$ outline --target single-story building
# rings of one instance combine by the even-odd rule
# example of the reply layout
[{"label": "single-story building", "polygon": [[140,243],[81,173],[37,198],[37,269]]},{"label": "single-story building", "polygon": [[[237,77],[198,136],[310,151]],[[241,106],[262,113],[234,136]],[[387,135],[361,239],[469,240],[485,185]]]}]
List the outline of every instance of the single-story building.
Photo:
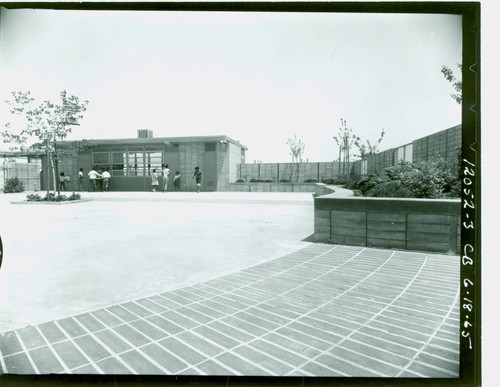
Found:
[{"label": "single-story building", "polygon": [[[196,183],[193,179],[194,168],[198,166],[203,172],[202,191],[229,191],[229,183],[237,180],[237,165],[245,162],[245,153],[248,148],[238,142],[224,135],[217,136],[163,137],[154,138],[151,130],[138,130],[138,138],[88,140],[80,150],[72,155],[58,155],[58,171],[63,173],[70,179],[66,183],[66,191],[78,191],[78,171],[83,167],[84,175],[84,191],[89,189],[88,173],[92,168],[103,171],[108,170],[111,175],[109,186],[109,191],[146,191],[151,190],[151,176],[154,168],[160,176],[162,164],[168,164],[171,171],[168,190],[175,190],[172,181],[177,170],[181,176],[180,190],[185,191],[192,191],[196,189]],[[47,181],[46,168],[43,168],[43,182]],[[58,144],[61,148],[73,142],[67,141]],[[44,183],[42,189],[47,189]],[[47,165],[44,159],[43,166]]]}]

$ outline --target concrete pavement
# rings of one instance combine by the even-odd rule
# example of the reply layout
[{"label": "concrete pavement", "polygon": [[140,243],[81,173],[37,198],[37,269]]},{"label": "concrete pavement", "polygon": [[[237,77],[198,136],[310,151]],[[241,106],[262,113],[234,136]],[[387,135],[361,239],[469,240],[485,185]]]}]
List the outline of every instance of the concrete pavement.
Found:
[{"label": "concrete pavement", "polygon": [[421,377],[447,378],[458,377],[459,361],[458,329],[459,331],[459,257],[317,244],[273,260],[218,278],[180,289],[130,301],[70,317],[4,333],[0,337],[0,363],[4,373],[144,374],[316,376]]},{"label": "concrete pavement", "polygon": [[0,274],[0,332],[0,365],[3,373],[168,374],[215,375],[458,377],[459,353],[459,258],[455,256],[343,246],[312,244],[306,241],[313,228],[312,194],[254,193],[147,193],[97,193],[83,196],[95,199],[90,202],[58,206],[40,205],[12,205],[0,194],[0,229],[6,254]]},{"label": "concrete pavement", "polygon": [[[83,193],[94,201],[64,205],[31,204],[13,205],[8,201],[0,202],[0,231],[4,246],[4,258],[0,274],[0,332],[79,313],[215,278],[296,250],[308,244],[302,240],[313,233],[312,194],[291,194],[263,195],[219,193],[121,193]],[[25,198],[24,195],[8,196],[13,201]]]}]

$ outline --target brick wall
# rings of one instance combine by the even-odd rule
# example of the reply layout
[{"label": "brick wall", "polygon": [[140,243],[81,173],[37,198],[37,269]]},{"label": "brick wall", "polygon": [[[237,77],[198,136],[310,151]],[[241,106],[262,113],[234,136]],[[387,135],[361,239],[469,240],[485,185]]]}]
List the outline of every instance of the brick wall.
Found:
[{"label": "brick wall", "polygon": [[369,198],[356,197],[350,198],[334,198],[326,196],[314,198],[315,213],[314,230],[314,242],[362,246],[451,253],[456,254],[460,248],[460,200]]}]

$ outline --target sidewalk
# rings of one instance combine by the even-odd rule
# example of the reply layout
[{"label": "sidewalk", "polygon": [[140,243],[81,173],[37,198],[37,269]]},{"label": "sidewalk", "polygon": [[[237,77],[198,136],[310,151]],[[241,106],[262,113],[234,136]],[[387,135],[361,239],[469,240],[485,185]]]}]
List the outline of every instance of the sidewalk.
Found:
[{"label": "sidewalk", "polygon": [[454,256],[331,245],[313,244],[292,253],[236,272],[180,289],[132,300],[78,315],[0,334],[0,364],[4,373],[151,374],[316,376],[421,377],[451,378],[459,375],[459,257]]}]

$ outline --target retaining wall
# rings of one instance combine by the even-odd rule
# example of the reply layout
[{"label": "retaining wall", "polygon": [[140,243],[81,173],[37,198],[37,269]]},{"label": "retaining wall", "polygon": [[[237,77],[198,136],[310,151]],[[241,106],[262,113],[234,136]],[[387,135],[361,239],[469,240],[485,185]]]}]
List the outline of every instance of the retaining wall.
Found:
[{"label": "retaining wall", "polygon": [[388,198],[367,198],[363,197],[335,198],[328,195],[314,198],[314,242],[362,246],[448,253],[457,254],[460,249],[460,200],[410,199]]},{"label": "retaining wall", "polygon": [[229,190],[233,192],[316,192],[316,183],[233,183],[229,185]]}]

